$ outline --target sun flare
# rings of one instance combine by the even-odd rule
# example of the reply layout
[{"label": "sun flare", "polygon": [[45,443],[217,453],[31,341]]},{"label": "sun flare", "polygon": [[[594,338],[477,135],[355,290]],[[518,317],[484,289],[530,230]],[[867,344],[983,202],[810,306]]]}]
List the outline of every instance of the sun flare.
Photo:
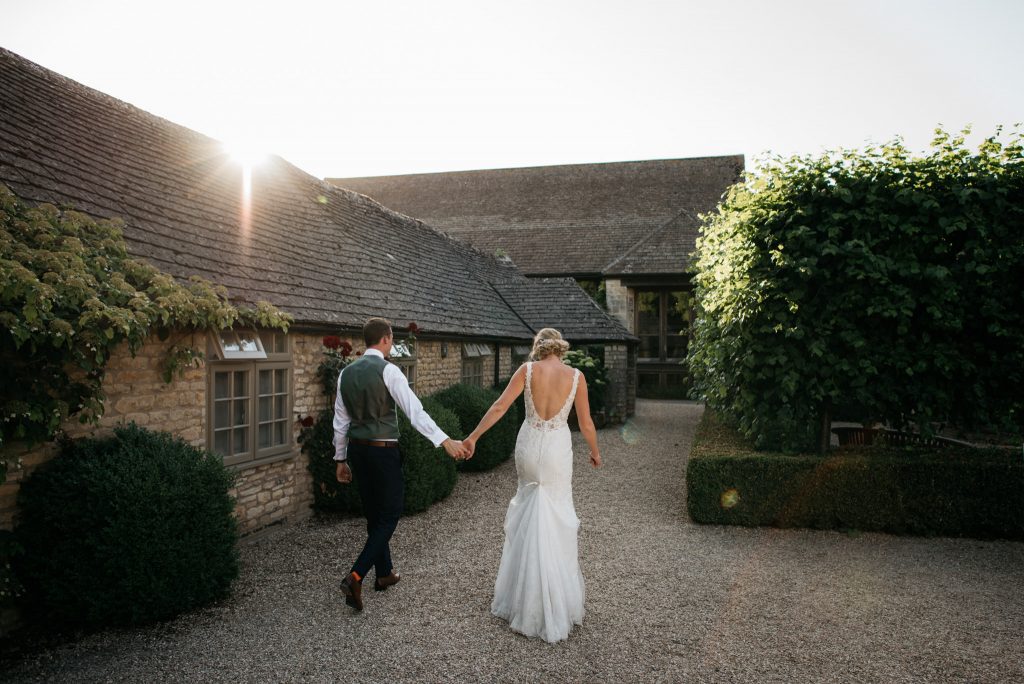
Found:
[{"label": "sun flare", "polygon": [[268,153],[262,149],[256,144],[250,141],[244,140],[225,141],[224,148],[233,161],[245,167],[251,168],[260,164],[268,157]]}]

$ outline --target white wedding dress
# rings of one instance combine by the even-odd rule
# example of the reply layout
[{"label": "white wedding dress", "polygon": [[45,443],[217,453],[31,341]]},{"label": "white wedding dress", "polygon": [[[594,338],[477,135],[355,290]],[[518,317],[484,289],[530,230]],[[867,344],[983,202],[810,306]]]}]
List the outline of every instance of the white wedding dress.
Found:
[{"label": "white wedding dress", "polygon": [[532,364],[526,365],[525,401],[526,418],[518,434],[515,452],[518,488],[509,505],[504,525],[505,541],[495,585],[492,613],[508,621],[511,629],[530,637],[536,636],[553,643],[567,638],[574,624],[581,624],[584,616],[584,580],[579,566],[577,538],[579,523],[573,504],[571,487],[573,459],[571,435],[566,421],[574,400],[579,380],[579,370],[575,371],[571,390],[559,414],[545,421],[537,413],[531,392]]}]

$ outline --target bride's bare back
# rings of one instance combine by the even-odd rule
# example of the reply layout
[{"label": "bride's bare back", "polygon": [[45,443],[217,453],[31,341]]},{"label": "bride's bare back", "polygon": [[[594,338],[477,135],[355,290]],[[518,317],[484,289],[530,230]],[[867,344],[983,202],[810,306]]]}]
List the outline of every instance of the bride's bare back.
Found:
[{"label": "bride's bare back", "polygon": [[572,389],[575,372],[573,368],[556,359],[552,361],[533,362],[531,388],[533,404],[541,420],[550,420],[562,409]]}]

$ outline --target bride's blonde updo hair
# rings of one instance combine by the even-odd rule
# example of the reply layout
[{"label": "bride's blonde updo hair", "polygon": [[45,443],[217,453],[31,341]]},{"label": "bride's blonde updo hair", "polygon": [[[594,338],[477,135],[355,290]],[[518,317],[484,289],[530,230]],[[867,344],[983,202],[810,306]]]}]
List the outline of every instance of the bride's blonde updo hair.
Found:
[{"label": "bride's blonde updo hair", "polygon": [[542,360],[547,357],[553,354],[560,358],[569,350],[570,346],[568,342],[563,339],[561,334],[558,330],[551,328],[544,328],[537,333],[534,339],[532,351],[530,355],[530,359],[536,361]]}]

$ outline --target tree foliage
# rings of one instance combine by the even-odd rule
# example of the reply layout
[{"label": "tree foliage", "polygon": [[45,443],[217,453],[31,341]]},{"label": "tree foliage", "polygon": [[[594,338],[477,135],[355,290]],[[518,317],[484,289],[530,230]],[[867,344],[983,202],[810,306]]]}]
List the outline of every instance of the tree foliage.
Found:
[{"label": "tree foliage", "polygon": [[[102,371],[114,348],[125,342],[133,354],[153,332],[165,336],[172,330],[225,329],[237,324],[286,329],[291,319],[263,301],[254,308],[238,308],[229,302],[225,290],[197,277],[183,283],[149,265],[129,257],[118,221],[96,220],[74,210],[60,210],[51,205],[27,206],[0,184],[0,357],[0,411],[3,417],[0,443],[13,439],[35,442],[51,439],[68,416],[79,414],[83,421],[99,419],[103,412]],[[176,369],[202,358],[200,351],[174,344],[165,358],[164,379],[170,383]]]},{"label": "tree foliage", "polygon": [[1021,426],[1024,406],[1024,216],[1024,157],[1019,129],[1008,135],[999,130],[974,152],[965,146],[964,134],[953,136],[939,129],[929,153],[916,157],[899,141],[860,150],[772,160],[729,191],[716,212],[706,217],[695,263],[697,314],[688,360],[698,393],[734,420],[742,433],[761,447],[805,448],[815,443],[824,416],[917,424],[927,430],[932,421],[946,421],[965,426]]}]

